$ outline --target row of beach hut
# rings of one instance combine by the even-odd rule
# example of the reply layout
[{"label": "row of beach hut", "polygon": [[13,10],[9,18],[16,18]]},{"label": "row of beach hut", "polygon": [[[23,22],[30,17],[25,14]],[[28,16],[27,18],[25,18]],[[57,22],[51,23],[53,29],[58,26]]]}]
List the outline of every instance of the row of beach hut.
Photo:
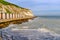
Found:
[{"label": "row of beach hut", "polygon": [[27,13],[23,11],[24,12],[18,13],[7,13],[3,11],[5,9],[2,10],[1,8],[0,13],[0,20],[3,19],[12,19],[21,18],[32,17],[34,16],[29,12],[27,12]]},{"label": "row of beach hut", "polygon": [[19,18],[23,17],[23,15],[22,17],[20,13],[5,13],[1,11],[0,12],[0,20],[3,19],[8,19]]},{"label": "row of beach hut", "polygon": [[20,18],[20,14],[12,14],[14,13],[10,14],[4,13],[0,13],[0,19],[9,19],[16,18]]}]

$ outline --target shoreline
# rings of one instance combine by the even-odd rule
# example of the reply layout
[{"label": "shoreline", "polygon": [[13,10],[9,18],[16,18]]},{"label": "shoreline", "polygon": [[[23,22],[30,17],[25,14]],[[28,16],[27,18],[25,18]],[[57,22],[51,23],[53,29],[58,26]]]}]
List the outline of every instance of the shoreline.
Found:
[{"label": "shoreline", "polygon": [[[28,22],[29,19],[33,20],[34,18],[36,18],[36,17],[30,17],[30,18],[21,18],[19,19],[17,18],[17,19],[7,19],[5,20],[4,19],[0,21],[0,29],[8,27],[9,24],[21,24],[25,22]],[[4,20],[4,21],[3,20]]]}]

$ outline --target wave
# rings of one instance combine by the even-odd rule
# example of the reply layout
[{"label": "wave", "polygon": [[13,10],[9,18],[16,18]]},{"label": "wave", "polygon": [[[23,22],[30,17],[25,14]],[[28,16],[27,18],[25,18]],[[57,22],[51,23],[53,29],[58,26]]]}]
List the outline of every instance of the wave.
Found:
[{"label": "wave", "polygon": [[[60,34],[55,33],[55,32],[48,29],[49,28],[44,28],[40,27],[42,28],[33,29],[29,29],[30,26],[29,25],[27,26],[28,25],[23,25],[21,29],[18,28],[22,25],[20,25],[20,26],[16,24],[10,24],[9,27],[5,28],[3,31],[7,32],[10,36],[10,33],[12,35],[17,38],[15,39],[18,40],[16,39],[20,40],[20,37],[19,36],[28,38],[28,40],[60,40]],[[31,22],[31,21],[30,20],[30,22]],[[17,35],[17,36],[16,37],[16,35]]]},{"label": "wave", "polygon": [[60,35],[56,33],[45,28],[41,28],[37,29],[26,29],[28,30],[24,29],[20,31],[22,32],[20,32],[22,37],[26,37],[33,40],[60,40]]},{"label": "wave", "polygon": [[[52,31],[46,28],[38,28],[38,29],[28,29],[27,27],[26,29],[24,28],[24,29],[18,29],[18,28],[9,29],[7,30],[5,29],[8,33],[14,35],[14,36],[17,35],[16,38],[17,39],[20,40],[20,37],[19,36],[23,37],[23,38],[25,37],[28,38],[28,40],[60,40],[60,34],[55,33],[54,31]],[[26,40],[24,39],[24,40]],[[8,30],[9,30],[9,31]],[[18,35],[17,35],[18,34]]]},{"label": "wave", "polygon": [[[60,34],[58,34],[52,30],[48,29],[48,27],[51,27],[52,28],[52,27],[55,27],[56,24],[54,24],[56,22],[54,21],[54,23],[51,23],[52,25],[49,24],[49,22],[47,22],[43,19],[43,20],[42,19],[39,19],[40,17],[35,19],[35,20],[32,21],[30,19],[29,22],[23,23],[18,25],[17,24],[11,24],[7,28],[4,28],[4,30],[3,31],[7,32],[9,35],[13,35],[14,38],[15,40],[20,40],[20,39],[23,39],[23,40],[60,40]],[[41,22],[40,20],[42,20]],[[45,21],[46,23],[44,23]],[[53,24],[55,25],[53,26]],[[56,26],[57,28],[58,26]],[[27,39],[24,39],[27,38]],[[35,28],[35,27],[37,27]],[[23,37],[21,38],[21,37]],[[37,19],[38,19],[38,20]],[[55,20],[55,19],[54,20]],[[37,21],[36,20],[37,20]],[[49,24],[49,25],[48,24]],[[48,26],[47,26],[48,25]],[[43,27],[43,28],[42,27]],[[33,29],[34,28],[34,29]]]}]

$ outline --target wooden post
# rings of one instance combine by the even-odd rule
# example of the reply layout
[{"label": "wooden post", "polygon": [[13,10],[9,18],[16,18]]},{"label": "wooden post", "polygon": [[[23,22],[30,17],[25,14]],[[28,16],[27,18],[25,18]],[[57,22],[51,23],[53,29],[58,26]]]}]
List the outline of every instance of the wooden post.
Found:
[{"label": "wooden post", "polygon": [[16,14],[16,19],[17,17],[17,12]]},{"label": "wooden post", "polygon": [[19,12],[19,18],[21,18],[21,14]]},{"label": "wooden post", "polygon": [[14,18],[16,18],[16,14],[14,12]]},{"label": "wooden post", "polygon": [[19,18],[19,14],[17,14],[18,19]]},{"label": "wooden post", "polygon": [[3,19],[3,13],[1,11],[1,19]]},{"label": "wooden post", "polygon": [[17,14],[17,19],[18,17],[18,12]]},{"label": "wooden post", "polygon": [[3,13],[3,19],[5,19],[5,13]]},{"label": "wooden post", "polygon": [[7,19],[9,19],[9,13],[7,13]]},{"label": "wooden post", "polygon": [[18,14],[16,14],[16,15],[18,19]]},{"label": "wooden post", "polygon": [[13,20],[14,18],[14,12],[13,14]]},{"label": "wooden post", "polygon": [[10,18],[10,12],[9,14],[9,20]]},{"label": "wooden post", "polygon": [[20,15],[18,13],[18,18],[20,18]]},{"label": "wooden post", "polygon": [[13,18],[13,12],[12,14],[12,20]]},{"label": "wooden post", "polygon": [[1,18],[1,12],[0,14],[0,20]]},{"label": "wooden post", "polygon": [[12,19],[12,14],[10,14],[10,18]]},{"label": "wooden post", "polygon": [[7,19],[7,13],[5,13],[5,19]]}]

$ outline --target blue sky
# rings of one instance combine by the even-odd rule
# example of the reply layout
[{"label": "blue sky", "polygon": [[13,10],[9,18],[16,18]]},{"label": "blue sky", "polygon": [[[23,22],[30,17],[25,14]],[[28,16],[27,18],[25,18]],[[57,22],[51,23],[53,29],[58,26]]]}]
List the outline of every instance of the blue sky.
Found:
[{"label": "blue sky", "polygon": [[31,9],[35,15],[57,15],[55,16],[60,15],[60,0],[7,0],[7,1],[18,5],[22,7]]}]

